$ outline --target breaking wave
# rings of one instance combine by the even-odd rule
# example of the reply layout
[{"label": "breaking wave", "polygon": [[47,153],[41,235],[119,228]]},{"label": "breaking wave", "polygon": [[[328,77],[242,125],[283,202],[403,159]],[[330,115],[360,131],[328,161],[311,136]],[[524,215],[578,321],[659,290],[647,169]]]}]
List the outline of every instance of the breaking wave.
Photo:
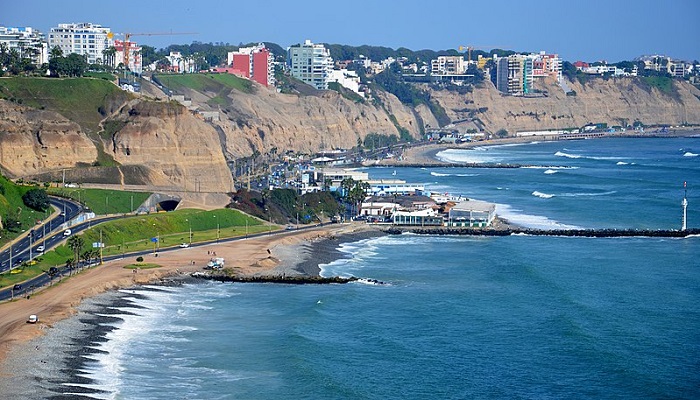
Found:
[{"label": "breaking wave", "polygon": [[531,195],[545,199],[548,199],[554,197],[554,195],[552,194],[543,193],[538,191],[535,191],[531,193],[533,194]]}]

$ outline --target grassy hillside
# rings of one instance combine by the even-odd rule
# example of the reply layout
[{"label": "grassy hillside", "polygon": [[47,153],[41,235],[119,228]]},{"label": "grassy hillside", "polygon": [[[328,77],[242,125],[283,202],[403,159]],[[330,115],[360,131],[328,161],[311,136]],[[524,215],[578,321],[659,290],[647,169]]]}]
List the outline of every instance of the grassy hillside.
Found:
[{"label": "grassy hillside", "polygon": [[91,78],[74,78],[68,79],[15,77],[0,79],[0,98],[23,104],[34,108],[52,110],[79,124],[87,134],[98,133],[100,121],[130,98],[131,95],[123,91],[107,80]]},{"label": "grassy hillside", "polygon": [[247,93],[253,93],[254,87],[251,81],[229,74],[161,74],[156,77],[163,85],[176,92],[181,92],[185,88],[201,92],[206,92],[217,95],[227,94],[232,89]]},{"label": "grassy hillside", "polygon": [[33,210],[25,206],[22,200],[22,196],[30,189],[36,188],[36,186],[27,186],[17,185],[0,175],[0,217],[2,218],[3,228],[0,232],[0,247],[7,243],[18,236],[25,231],[35,226],[37,222],[46,218],[49,214]]},{"label": "grassy hillside", "polygon": [[117,190],[82,188],[49,188],[49,193],[79,201],[98,215],[117,214],[122,214],[131,213],[143,203],[151,194],[147,192],[137,192]]}]

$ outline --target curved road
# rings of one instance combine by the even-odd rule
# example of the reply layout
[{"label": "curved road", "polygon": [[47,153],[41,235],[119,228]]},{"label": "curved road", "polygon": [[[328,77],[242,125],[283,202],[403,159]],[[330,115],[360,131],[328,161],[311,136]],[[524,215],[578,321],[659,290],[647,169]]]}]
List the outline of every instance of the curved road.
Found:
[{"label": "curved road", "polygon": [[[31,295],[35,290],[40,288],[63,276],[71,273],[71,268],[63,266],[58,268],[53,274],[44,273],[34,278],[27,280],[20,285],[0,290],[0,302],[22,296]],[[199,247],[215,243],[230,242],[251,238],[278,234],[282,234],[294,232],[298,230],[305,230],[327,225],[331,223],[320,223],[320,224],[303,227],[292,230],[280,230],[265,232],[243,236],[193,243],[190,247]],[[123,217],[121,216],[115,216],[113,217],[103,218],[97,221],[89,221],[71,227],[72,234],[77,233],[103,222]],[[118,255],[103,257],[104,262],[127,257],[151,254],[152,249]],[[46,251],[56,245],[65,239],[62,233],[46,239]],[[180,246],[173,246],[175,247],[161,248],[158,252],[166,252],[180,250]]]}]

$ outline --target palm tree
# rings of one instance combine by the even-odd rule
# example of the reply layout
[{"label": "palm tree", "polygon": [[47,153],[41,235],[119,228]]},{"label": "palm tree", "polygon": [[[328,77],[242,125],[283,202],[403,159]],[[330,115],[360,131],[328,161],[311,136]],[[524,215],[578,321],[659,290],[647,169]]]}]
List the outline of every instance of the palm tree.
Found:
[{"label": "palm tree", "polygon": [[104,64],[109,66],[113,69],[115,68],[116,54],[116,49],[114,46],[110,46],[102,51],[102,52],[104,59]]},{"label": "palm tree", "polygon": [[72,251],[74,255],[73,259],[77,263],[80,258],[80,251],[82,248],[84,244],[84,239],[80,236],[73,236],[68,239],[67,244],[68,246]]}]

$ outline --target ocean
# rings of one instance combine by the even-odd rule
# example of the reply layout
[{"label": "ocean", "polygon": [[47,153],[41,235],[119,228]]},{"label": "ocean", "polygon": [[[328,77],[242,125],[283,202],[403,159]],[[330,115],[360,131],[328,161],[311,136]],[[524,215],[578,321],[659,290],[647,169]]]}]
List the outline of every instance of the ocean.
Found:
[{"label": "ocean", "polygon": [[[378,237],[340,245],[343,258],[322,266],[322,275],[351,275],[379,280],[385,284],[307,285],[204,283],[171,287],[145,286],[121,291],[130,304],[119,306],[120,319],[103,322],[113,327],[78,373],[91,381],[62,382],[70,387],[101,388],[90,397],[116,399],[512,399],[609,398],[620,399],[659,398],[700,398],[700,239],[533,237],[439,237],[408,234]],[[636,138],[548,142],[443,151],[438,156],[449,160],[527,164],[534,167],[513,169],[397,168],[395,178],[424,183],[428,189],[497,203],[498,213],[513,223],[540,228],[604,228],[681,229],[684,184],[687,180],[688,227],[700,227],[700,140],[693,138],[641,139]],[[371,178],[394,178],[391,168],[368,168]]]}]

